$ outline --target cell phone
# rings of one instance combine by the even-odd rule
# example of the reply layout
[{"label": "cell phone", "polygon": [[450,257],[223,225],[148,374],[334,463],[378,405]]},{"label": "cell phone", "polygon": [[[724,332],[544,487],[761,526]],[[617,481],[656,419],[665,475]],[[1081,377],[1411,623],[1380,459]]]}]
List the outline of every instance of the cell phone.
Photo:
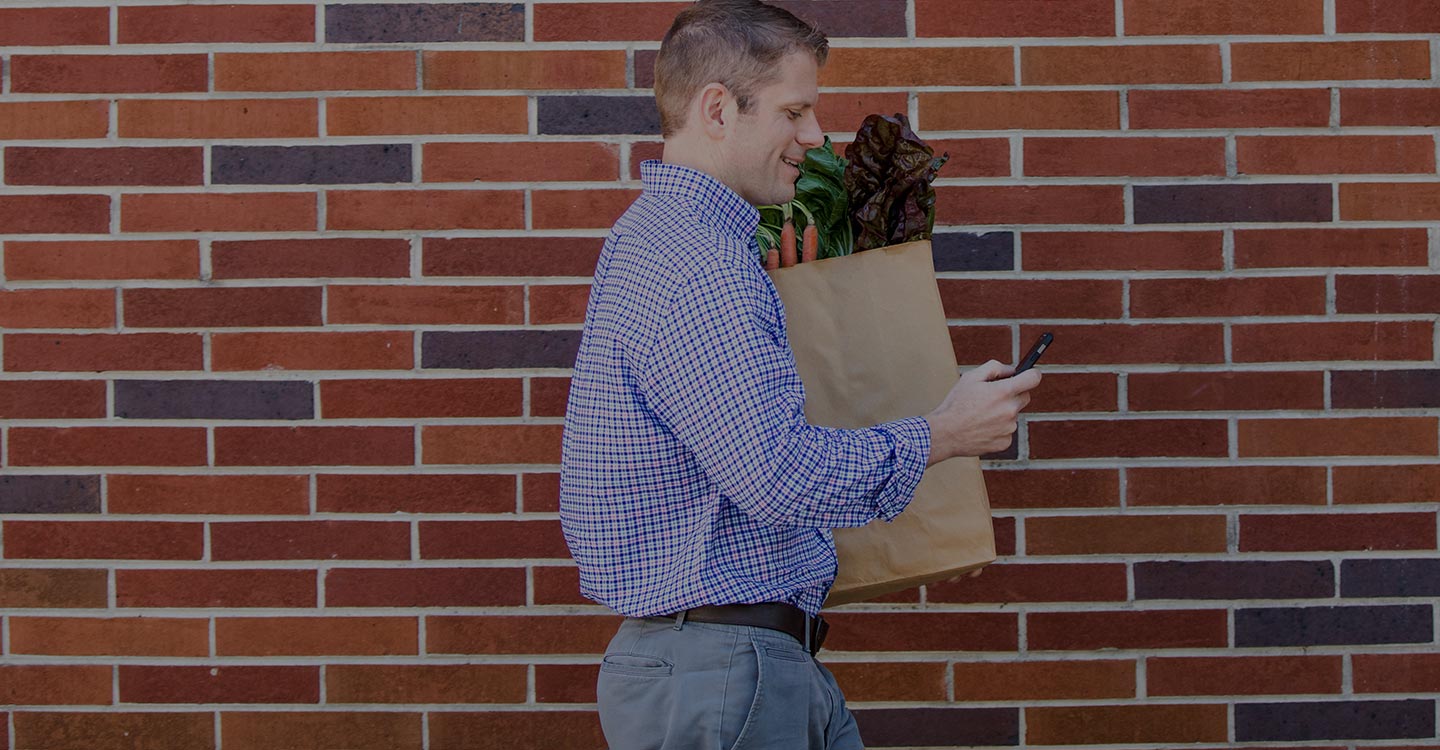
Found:
[{"label": "cell phone", "polygon": [[1054,338],[1052,332],[1044,332],[1039,337],[1026,355],[1020,362],[1015,369],[1014,375],[1017,375],[1033,367],[1052,342]]}]

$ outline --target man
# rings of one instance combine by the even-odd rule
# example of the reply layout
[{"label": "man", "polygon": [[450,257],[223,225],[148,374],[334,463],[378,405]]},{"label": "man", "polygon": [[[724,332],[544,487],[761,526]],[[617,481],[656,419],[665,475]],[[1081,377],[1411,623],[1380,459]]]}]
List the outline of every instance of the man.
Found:
[{"label": "man", "polygon": [[606,653],[597,685],[602,726],[612,750],[715,748],[860,748],[858,731],[831,674],[812,657],[825,633],[818,614],[837,565],[830,529],[892,519],[908,505],[926,466],[953,456],[982,454],[1006,447],[1039,374],[1031,371],[1007,380],[1010,370],[994,361],[966,374],[934,412],[862,430],[828,429],[805,423],[803,391],[787,341],[783,305],[760,264],[754,238],[759,206],[790,201],[805,151],[824,142],[814,111],[818,70],[829,52],[825,36],[783,10],[752,0],[702,0],[679,13],[657,56],[655,88],[665,142],[663,160],[642,163],[643,193],[614,226],[597,265],[566,418],[560,515],[585,595],[627,616]]}]

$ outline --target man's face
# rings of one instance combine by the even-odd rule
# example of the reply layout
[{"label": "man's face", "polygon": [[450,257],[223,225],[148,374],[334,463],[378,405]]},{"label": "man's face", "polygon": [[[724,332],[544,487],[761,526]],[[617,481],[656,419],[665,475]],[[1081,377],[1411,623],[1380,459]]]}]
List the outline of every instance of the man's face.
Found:
[{"label": "man's face", "polygon": [[794,199],[796,182],[800,173],[798,168],[807,150],[823,144],[823,134],[814,113],[814,106],[818,97],[818,67],[813,56],[794,52],[781,60],[779,79],[757,92],[750,113],[735,115],[731,132],[724,141],[724,158],[722,181],[755,206],[784,203]]}]

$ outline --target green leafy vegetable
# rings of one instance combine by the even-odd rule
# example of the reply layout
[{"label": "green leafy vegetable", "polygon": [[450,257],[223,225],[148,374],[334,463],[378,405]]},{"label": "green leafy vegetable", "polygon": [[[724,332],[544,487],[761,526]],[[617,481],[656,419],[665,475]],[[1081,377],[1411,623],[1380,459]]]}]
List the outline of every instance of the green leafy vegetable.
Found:
[{"label": "green leafy vegetable", "polygon": [[847,166],[844,172],[844,181],[854,225],[855,252],[929,238],[933,231],[936,194],[932,183],[941,166],[948,160],[948,154],[937,158],[932,148],[916,135],[903,113],[892,116],[874,115],[867,117],[852,144],[846,148]]},{"label": "green leafy vegetable", "polygon": [[800,167],[802,173],[796,183],[796,196],[789,204],[760,206],[761,220],[757,233],[762,263],[767,249],[779,247],[782,227],[787,216],[793,217],[797,233],[802,233],[806,226],[815,225],[819,235],[818,259],[851,254],[853,239],[847,193],[844,180],[846,160],[835,152],[829,138],[821,146],[810,149]]}]

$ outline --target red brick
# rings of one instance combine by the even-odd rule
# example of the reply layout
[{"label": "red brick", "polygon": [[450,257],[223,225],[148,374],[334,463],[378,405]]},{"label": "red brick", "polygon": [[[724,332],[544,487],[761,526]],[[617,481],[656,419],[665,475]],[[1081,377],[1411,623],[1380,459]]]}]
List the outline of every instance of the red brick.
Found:
[{"label": "red brick", "polygon": [[127,711],[95,713],[17,712],[14,716],[14,731],[17,748],[44,748],[48,750],[108,750],[112,748],[130,750],[165,750],[184,747],[188,750],[211,750],[216,747],[214,735],[215,720],[213,712],[184,713],[174,712],[141,713]]},{"label": "red brick", "polygon": [[1358,693],[1409,693],[1440,692],[1440,658],[1440,654],[1430,653],[1414,653],[1410,654],[1358,654],[1352,657],[1354,690]]},{"label": "red brick", "polygon": [[1118,410],[1118,378],[1112,373],[1047,373],[1044,379],[1044,387],[1032,392],[1032,400],[1026,408],[1029,414],[1072,412],[1112,412]]},{"label": "red brick", "polygon": [[1380,228],[1349,229],[1318,229],[1236,230],[1234,254],[1237,268],[1365,266],[1428,266],[1428,232],[1419,228],[1386,229]]},{"label": "red brick", "polygon": [[109,10],[101,7],[85,8],[28,8],[0,9],[0,46],[109,45]]},{"label": "red brick", "polygon": [[0,419],[101,419],[107,415],[105,383],[99,381],[26,381],[0,381]]},{"label": "red brick", "polygon": [[1124,218],[1123,190],[1120,186],[1102,185],[1035,185],[1029,186],[937,186],[936,224],[945,225],[1028,224],[1069,224],[1122,223]]},{"label": "red brick", "polygon": [[1429,44],[1422,40],[1410,41],[1377,41],[1302,43],[1242,43],[1231,45],[1232,78],[1237,81],[1250,81],[1410,79],[1426,79],[1430,77]]},{"label": "red brick", "polygon": [[189,279],[196,279],[200,276],[199,245],[196,240],[157,240],[153,241],[11,241],[4,244],[5,277],[14,280]]},{"label": "red brick", "polygon": [[250,560],[410,560],[410,523],[402,521],[259,521],[210,523],[210,558],[217,561]]},{"label": "red brick", "polygon": [[620,618],[606,615],[565,615],[561,616],[439,616],[427,618],[427,643],[430,653],[519,654],[549,654],[562,653],[595,654],[603,652],[620,623]]},{"label": "red brick", "polygon": [[226,232],[311,231],[317,227],[317,205],[313,193],[227,193],[171,194],[128,194],[121,197],[121,230],[127,232]]},{"label": "red brick", "polygon": [[363,466],[412,465],[414,461],[413,427],[388,427],[306,426],[300,427],[215,427],[215,460],[217,466]]},{"label": "red brick", "polygon": [[992,521],[993,532],[995,536],[996,551],[998,556],[1014,556],[1017,552],[1017,525],[1015,517],[993,516]]},{"label": "red brick", "polygon": [[1440,499],[1440,465],[1396,465],[1392,466],[1338,466],[1333,469],[1334,500],[1335,504],[1406,503],[1433,503]]},{"label": "red brick", "polygon": [[1376,174],[1435,173],[1435,141],[1429,136],[1397,136],[1380,136],[1237,137],[1239,172],[1249,174]]},{"label": "red brick", "polygon": [[24,617],[12,616],[10,622],[11,653],[73,656],[203,657],[209,653],[209,626],[207,618],[118,617],[110,618],[64,617]]},{"label": "red brick", "polygon": [[946,701],[946,664],[927,662],[869,663],[845,662],[827,664],[848,701]]},{"label": "red brick", "polygon": [[926,139],[938,154],[948,154],[949,158],[938,174],[939,178],[962,177],[1002,177],[1011,175],[1010,150],[1009,140],[1002,138],[964,138],[960,139]]},{"label": "red brick", "polygon": [[1030,457],[1037,459],[1122,457],[1155,457],[1170,456],[1223,457],[1228,455],[1228,434],[1226,422],[1216,419],[1128,419],[1124,420],[1048,421],[1030,421],[1027,426],[1030,440]]},{"label": "red brick", "polygon": [[422,559],[536,559],[540,558],[567,559],[570,554],[558,522],[554,521],[452,521],[420,523],[420,555]]},{"label": "red brick", "polygon": [[1116,32],[1115,5],[1105,0],[1075,0],[1061,4],[1038,0],[915,0],[916,34],[922,37],[1084,37],[1114,36]]},{"label": "red brick", "polygon": [[180,334],[94,334],[57,336],[56,335],[4,335],[4,370],[9,371],[59,371],[200,370],[203,366],[203,344],[201,335]]},{"label": "red brick", "polygon": [[522,380],[513,378],[466,378],[459,379],[357,380],[332,380],[321,383],[321,400],[324,418],[443,417],[485,417],[522,416]]},{"label": "red brick", "polygon": [[0,290],[0,327],[12,330],[20,329],[77,328],[107,328],[115,326],[115,299],[113,290],[63,289],[28,289],[24,290]]},{"label": "red brick", "polygon": [[1037,612],[1027,615],[1028,645],[1033,650],[1060,650],[1089,651],[1108,648],[1146,650],[1172,648],[1224,648],[1227,644],[1227,613],[1224,609],[1212,610],[1100,611],[1094,612]]},{"label": "red brick", "polygon": [[119,607],[176,607],[199,608],[224,607],[315,607],[317,600],[316,572],[312,570],[252,570],[227,568],[223,569],[200,569],[116,570],[116,599]]},{"label": "red brick", "polygon": [[118,669],[119,701],[126,703],[160,703],[169,704],[214,703],[232,704],[255,703],[312,704],[320,702],[320,668],[316,666],[250,666],[242,665],[206,666],[168,666],[120,665]]},{"label": "red brick", "polygon": [[1250,505],[1324,505],[1326,501],[1326,472],[1324,467],[1272,466],[1226,466],[1220,467],[1127,468],[1127,504],[1134,506]]},{"label": "red brick", "polygon": [[1228,739],[1228,710],[1225,704],[1211,705],[1127,705],[1040,707],[1026,708],[1026,737],[1029,742],[1042,745],[1086,744],[1175,743],[1224,742]]},{"label": "red brick", "polygon": [[204,54],[171,54],[163,55],[15,55],[9,59],[11,91],[23,93],[164,93],[205,91],[208,86],[208,60]]},{"label": "red brick", "polygon": [[258,43],[315,42],[315,11],[311,6],[274,4],[270,5],[231,5],[205,6],[187,5],[176,7],[154,6],[120,7],[118,19],[118,39],[121,44],[156,44],[241,42]]},{"label": "red brick", "polygon": [[1432,221],[1440,219],[1440,182],[1420,183],[1346,183],[1339,186],[1340,219],[1366,221]]},{"label": "red brick", "polygon": [[1160,90],[1142,89],[1129,92],[1128,101],[1131,128],[1139,130],[1152,129],[1303,127],[1326,127],[1329,122],[1331,101],[1326,89],[1271,89],[1237,90],[1212,89]]},{"label": "red brick", "polygon": [[517,96],[409,96],[405,97],[339,97],[326,101],[327,133],[333,136],[350,135],[473,134],[525,134],[528,129],[527,97]]},{"label": "red brick", "polygon": [[1336,7],[1336,29],[1341,33],[1440,33],[1440,8],[1434,0],[1395,0],[1391,2],[1379,3],[1368,0],[1338,0]]},{"label": "red brick", "polygon": [[1430,86],[1416,88],[1342,89],[1340,102],[1341,122],[1342,126],[1431,126],[1440,125],[1440,90]]},{"label": "red brick", "polygon": [[211,247],[212,276],[216,279],[284,278],[405,278],[410,276],[410,243],[402,239],[370,238],[315,238],[308,239],[253,240],[245,241],[213,241]]},{"label": "red brick", "polygon": [[824,129],[845,132],[857,131],[868,116],[876,112],[905,112],[909,104],[904,93],[870,92],[831,92],[821,94],[815,108],[815,114]]},{"label": "red brick", "polygon": [[1232,331],[1232,344],[1235,362],[1301,362],[1389,360],[1431,360],[1433,352],[1433,323],[1418,321],[1393,322],[1338,322],[1236,325]]},{"label": "red brick", "polygon": [[204,553],[204,525],[197,523],[147,521],[25,521],[11,520],[3,528],[6,557],[16,559],[116,559],[139,560],[199,560]]},{"label": "red brick", "polygon": [[1267,372],[1215,372],[1131,373],[1128,377],[1128,406],[1135,411],[1220,411],[1319,410],[1324,408],[1325,385],[1323,372]]},{"label": "red brick", "polygon": [[947,318],[973,319],[980,318],[1119,318],[1123,311],[1123,283],[1117,280],[1095,280],[1085,279],[1065,280],[947,279],[938,280],[939,290]]},{"label": "red brick", "polygon": [[318,109],[315,99],[263,99],[259,100],[207,99],[203,100],[121,100],[118,104],[118,131],[121,138],[202,139],[233,138],[312,138],[318,135]]},{"label": "red brick", "polygon": [[1320,276],[1290,277],[1267,277],[1250,278],[1193,278],[1137,279],[1130,283],[1130,308],[1132,315],[1138,318],[1161,317],[1227,317],[1305,315],[1323,315],[1326,310],[1326,279]]},{"label": "red brick", "polygon": [[1220,270],[1223,266],[1223,234],[1211,231],[1179,232],[1141,231],[1133,232],[1027,232],[1022,235],[1022,264],[1027,271],[1089,270]]},{"label": "red brick", "polygon": [[1330,512],[1310,514],[1258,514],[1242,515],[1239,520],[1239,551],[1244,552],[1301,552],[1316,551],[1435,550],[1437,540],[1436,517],[1433,512],[1419,513],[1359,514]]},{"label": "red brick", "polygon": [[1046,364],[1093,364],[1148,363],[1183,364],[1218,363],[1224,360],[1223,331],[1217,324],[1157,324],[1135,325],[1112,323],[1087,325],[1023,325],[1020,334],[1022,341],[1032,341],[1043,331],[1054,332],[1058,344],[1046,351]]},{"label": "red brick", "polygon": [[1342,686],[1342,656],[1162,657],[1145,660],[1147,692],[1150,696],[1339,694]]},{"label": "red brick", "polygon": [[589,277],[593,274],[603,240],[595,238],[567,237],[479,237],[475,238],[427,238],[424,243],[423,272],[425,276],[551,276]]},{"label": "red brick", "polygon": [[327,702],[340,704],[349,703],[372,704],[522,703],[526,700],[528,668],[524,665],[474,665],[470,664],[388,665],[337,664],[327,667],[326,678]]},{"label": "red brick", "polygon": [[516,479],[513,475],[447,474],[404,475],[387,473],[382,475],[364,474],[345,475],[323,474],[317,476],[317,511],[325,513],[512,513],[516,506]]},{"label": "red brick", "polygon": [[984,326],[968,325],[950,325],[948,330],[957,361],[963,366],[977,366],[991,359],[1002,361],[1010,359],[1013,347],[1013,335],[1009,326]]},{"label": "red brick", "polygon": [[414,362],[413,333],[408,331],[386,331],[364,332],[333,331],[321,333],[217,333],[212,335],[212,368],[216,371],[292,370],[411,370]]},{"label": "red brick", "polygon": [[953,665],[954,700],[960,702],[993,701],[1025,702],[1051,700],[1120,699],[1136,697],[1136,668],[1134,660],[1100,660],[1052,661],[1030,661],[1015,663],[982,662],[968,663],[961,662]]},{"label": "red brick", "polygon": [[0,665],[0,702],[9,706],[32,705],[108,705],[112,703],[112,667],[103,665]]},{"label": "red brick", "polygon": [[[488,711],[471,713],[453,712],[433,712],[429,716],[431,750],[469,750],[474,747],[475,737],[494,737],[505,748],[536,750],[561,747],[587,750],[604,747],[605,743],[597,713],[589,710],[560,712],[555,711],[533,712],[523,711]],[[542,4],[537,9],[556,6]]]},{"label": "red brick", "polygon": [[313,326],[321,324],[322,290],[318,287],[199,287],[193,288],[149,289],[126,289],[123,293],[126,326],[157,328],[283,326]]},{"label": "red brick", "polygon": [[559,473],[528,473],[523,475],[522,482],[522,507],[525,512],[558,512],[560,488]]},{"label": "red brick", "polygon": [[203,147],[113,148],[82,148],[10,147],[5,150],[5,182],[12,185],[98,186],[123,185],[199,185],[204,183]]},{"label": "red brick", "polygon": [[114,474],[107,477],[107,512],[114,514],[189,514],[222,515],[230,514],[303,515],[309,513],[309,479],[302,475],[274,475],[252,476],[225,475],[152,475]]},{"label": "red brick", "polygon": [[47,608],[106,608],[108,594],[108,573],[102,569],[12,569],[0,569],[0,608],[12,609]]},{"label": "red brick", "polygon": [[414,52],[300,52],[259,54],[221,53],[215,55],[215,91],[323,91],[410,90],[416,88],[416,58]]},{"label": "red brick", "polygon": [[1238,436],[1240,457],[1265,456],[1323,456],[1390,455],[1435,456],[1437,451],[1437,421],[1433,417],[1361,417],[1322,419],[1269,419],[1239,420]]},{"label": "red brick", "polygon": [[278,747],[296,747],[355,750],[420,750],[423,746],[423,715],[419,713],[330,711],[322,712],[244,712],[228,711],[221,714],[220,743],[227,750],[272,750]]},{"label": "red brick", "polygon": [[102,195],[0,195],[0,234],[103,234],[110,230],[110,197]]},{"label": "red brick", "polygon": [[1126,36],[1167,35],[1197,35],[1324,34],[1324,0],[1276,0],[1261,6],[1242,0],[1124,0],[1124,27]]},{"label": "red brick", "polygon": [[1021,67],[1024,85],[1093,85],[1114,84],[1219,83],[1222,79],[1220,48],[1216,45],[1168,45],[1066,46],[1022,47]]},{"label": "red brick", "polygon": [[12,466],[202,466],[206,464],[206,436],[203,428],[137,427],[105,427],[44,428],[12,428],[9,435],[9,461]]},{"label": "red brick", "polygon": [[1029,138],[1024,141],[1024,174],[1032,176],[1170,176],[1223,175],[1225,171],[1225,145],[1223,139],[1207,138]]},{"label": "red brick", "polygon": [[1076,130],[1109,130],[1118,128],[1120,107],[1117,93],[1105,91],[987,91],[969,92],[919,93],[919,116],[925,130],[1036,130],[1053,129]]},{"label": "red brick", "polygon": [[447,229],[522,229],[524,225],[524,200],[521,191],[475,190],[417,190],[409,191],[372,190],[368,191],[332,191],[327,193],[327,229],[382,229],[386,230]]},{"label": "red brick", "polygon": [[1226,548],[1226,517],[1217,515],[1116,515],[1112,516],[1082,516],[1032,517],[1027,519],[1025,529],[1027,555],[1133,554],[1225,552]]},{"label": "red brick", "polygon": [[819,85],[823,87],[883,87],[1012,85],[1015,81],[1013,54],[1011,49],[1003,47],[974,48],[970,47],[920,47],[908,46],[901,48],[837,48],[831,50],[826,64],[820,71]]},{"label": "red brick", "polygon": [[940,582],[927,585],[927,602],[994,603],[1008,604],[1034,602],[1122,602],[1127,600],[1126,568],[1122,564],[1001,564],[986,566],[977,578],[966,577],[954,582]]},{"label": "red brick", "polygon": [[640,195],[640,191],[627,189],[608,190],[584,189],[580,190],[536,190],[531,193],[533,225],[537,229],[605,228],[611,226]]},{"label": "red brick", "polygon": [[605,3],[548,3],[534,8],[534,41],[599,41],[660,40],[685,3],[656,3],[650,4],[609,2]]},{"label": "red brick", "polygon": [[536,605],[557,604],[580,605],[592,603],[580,593],[578,568],[571,566],[548,565],[531,567],[533,586],[533,600]]},{"label": "red brick", "polygon": [[562,427],[558,425],[491,425],[481,426],[459,425],[430,425],[424,427],[422,433],[422,450],[425,464],[559,464]]},{"label": "red brick", "polygon": [[1018,618],[1012,613],[945,613],[911,612],[879,613],[837,612],[826,616],[831,625],[825,648],[832,651],[1014,651],[1018,646]]},{"label": "red brick", "polygon": [[424,87],[428,90],[481,89],[502,90],[589,89],[625,88],[626,56],[623,50],[590,50],[505,51],[501,52],[447,51],[424,51]]},{"label": "red brick", "polygon": [[423,144],[423,180],[429,182],[615,181],[619,176],[619,148],[613,144],[585,142],[457,142]]},{"label": "red brick", "polygon": [[535,667],[536,701],[540,703],[593,703],[597,702],[596,687],[600,667],[596,664],[565,665],[559,664],[542,664]]},{"label": "red brick", "polygon": [[475,325],[520,324],[524,322],[524,294],[521,286],[382,286],[338,285],[329,287],[328,292],[326,321],[331,324],[357,324],[361,323],[418,325],[433,324],[462,324]]},{"label": "red brick", "polygon": [[[469,607],[521,606],[525,604],[525,574],[523,568],[431,568],[385,569],[358,568],[354,569],[331,569],[326,572],[325,607]],[[427,636],[427,652],[432,653],[446,652],[433,637]],[[433,626],[436,618],[429,618],[427,627]]]},{"label": "red brick", "polygon": [[1043,508],[1116,507],[1120,504],[1118,472],[1112,469],[1071,469],[1059,470],[1020,469],[1016,470],[986,470],[985,478],[991,506],[997,508]]},{"label": "red brick", "polygon": [[530,323],[536,325],[575,323],[583,323],[589,297],[590,285],[551,285],[533,285],[529,286]]},{"label": "red brick", "polygon": [[414,655],[419,653],[419,619],[414,617],[306,617],[217,617],[215,624],[215,653],[219,656],[368,656]]},{"label": "red brick", "polygon": [[[0,139],[10,140],[41,139],[47,140],[85,138],[103,138],[109,129],[109,107],[107,101],[28,101],[24,102],[0,102]],[[98,8],[82,10],[104,10]]]}]

